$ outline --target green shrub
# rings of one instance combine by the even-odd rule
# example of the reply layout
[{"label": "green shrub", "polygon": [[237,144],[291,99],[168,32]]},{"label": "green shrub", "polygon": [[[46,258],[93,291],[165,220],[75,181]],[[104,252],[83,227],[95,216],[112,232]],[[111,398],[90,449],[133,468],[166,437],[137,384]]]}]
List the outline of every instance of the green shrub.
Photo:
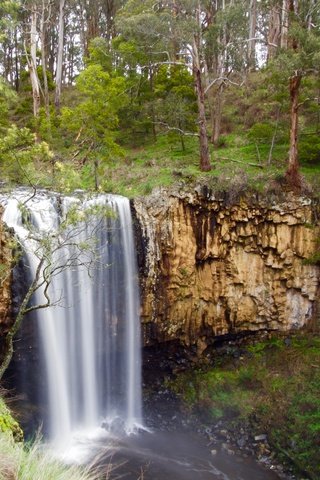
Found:
[{"label": "green shrub", "polygon": [[299,142],[299,150],[298,148],[299,156],[299,161],[304,164],[319,165],[320,163],[320,139],[319,135],[308,135],[302,136]]}]

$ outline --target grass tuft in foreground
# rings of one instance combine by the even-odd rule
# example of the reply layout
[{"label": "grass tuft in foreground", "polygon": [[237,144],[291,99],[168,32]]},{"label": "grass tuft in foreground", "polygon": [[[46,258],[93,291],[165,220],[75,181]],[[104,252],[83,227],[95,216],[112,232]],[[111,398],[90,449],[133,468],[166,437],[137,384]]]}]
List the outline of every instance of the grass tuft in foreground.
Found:
[{"label": "grass tuft in foreground", "polygon": [[79,467],[63,465],[61,462],[52,458],[49,453],[45,453],[39,441],[27,447],[22,443],[16,443],[11,434],[7,433],[0,433],[0,480],[16,479],[23,480],[96,480],[97,478],[87,470]]}]

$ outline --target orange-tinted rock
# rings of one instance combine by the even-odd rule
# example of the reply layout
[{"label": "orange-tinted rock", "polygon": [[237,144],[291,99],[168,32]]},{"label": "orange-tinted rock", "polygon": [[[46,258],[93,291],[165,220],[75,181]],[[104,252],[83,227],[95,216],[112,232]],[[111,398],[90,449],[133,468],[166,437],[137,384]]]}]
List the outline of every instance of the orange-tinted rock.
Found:
[{"label": "orange-tinted rock", "polygon": [[[10,321],[11,303],[11,289],[12,273],[11,269],[12,263],[12,248],[10,244],[10,236],[5,228],[4,224],[0,221],[0,331],[4,330]],[[0,216],[2,215],[2,211],[0,206]]]},{"label": "orange-tinted rock", "polygon": [[309,199],[293,197],[280,204],[269,205],[261,203],[253,205],[242,200],[238,205],[226,206],[223,201],[215,198],[203,198],[200,193],[181,194],[160,190],[150,196],[134,200],[134,208],[139,221],[145,248],[145,267],[142,271],[142,321],[145,327],[145,342],[177,340],[186,345],[202,343],[200,349],[204,350],[204,341],[210,343],[214,336],[263,329],[286,331],[304,326],[311,320],[315,312],[316,295],[319,290],[319,267],[303,262],[313,255],[318,247],[319,225],[314,225],[314,216],[315,207]]}]

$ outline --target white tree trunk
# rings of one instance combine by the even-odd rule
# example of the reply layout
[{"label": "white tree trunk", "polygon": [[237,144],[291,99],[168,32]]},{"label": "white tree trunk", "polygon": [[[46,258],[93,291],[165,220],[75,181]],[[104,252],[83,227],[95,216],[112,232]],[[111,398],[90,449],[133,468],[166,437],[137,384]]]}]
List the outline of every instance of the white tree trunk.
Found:
[{"label": "white tree trunk", "polygon": [[37,12],[34,6],[31,14],[30,37],[30,58],[28,64],[30,71],[30,77],[32,89],[33,99],[33,112],[35,117],[38,117],[40,108],[40,84],[37,72]]},{"label": "white tree trunk", "polygon": [[288,0],[284,0],[282,1],[281,20],[281,33],[280,44],[281,48],[287,48],[288,46],[288,33],[289,19],[288,17],[289,13]]},{"label": "white tree trunk", "polygon": [[63,58],[64,42],[64,14],[65,0],[60,0],[59,7],[59,16],[58,39],[58,48],[57,57],[56,76],[55,105],[57,110],[59,111],[60,107],[61,94],[62,84]]},{"label": "white tree trunk", "polygon": [[269,15],[268,41],[268,53],[267,55],[268,61],[272,59],[276,53],[277,49],[280,45],[281,23],[281,12],[279,6],[275,5],[271,9]]},{"label": "white tree trunk", "polygon": [[255,65],[255,54],[256,40],[255,40],[257,21],[257,0],[250,0],[249,15],[249,31],[248,54],[248,69],[254,69]]},{"label": "white tree trunk", "polygon": [[49,91],[48,87],[47,68],[46,42],[46,25],[45,12],[46,14],[45,2],[46,1],[42,0],[42,7],[40,27],[41,51],[42,70],[43,76],[44,101],[45,105],[45,109],[47,118],[50,118],[49,105]]}]

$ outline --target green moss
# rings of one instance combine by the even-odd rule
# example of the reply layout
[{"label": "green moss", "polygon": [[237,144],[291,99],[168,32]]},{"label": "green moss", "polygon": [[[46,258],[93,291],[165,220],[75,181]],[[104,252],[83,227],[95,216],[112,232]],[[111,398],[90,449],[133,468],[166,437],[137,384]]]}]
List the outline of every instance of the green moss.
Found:
[{"label": "green moss", "polygon": [[23,432],[17,421],[13,417],[10,411],[3,400],[0,397],[0,431],[6,433],[10,433],[16,441],[23,441]]},{"label": "green moss", "polygon": [[303,264],[308,265],[320,265],[320,252],[315,252],[315,253],[306,259],[303,260]]},{"label": "green moss", "polygon": [[172,388],[184,398],[188,408],[212,420],[223,419],[234,426],[244,421],[252,426],[253,431],[266,431],[270,441],[280,456],[294,463],[299,470],[307,472],[310,478],[320,478],[319,446],[320,430],[320,337],[316,335],[297,335],[284,342],[282,338],[275,337],[269,341],[256,343],[248,347],[246,353],[238,360],[227,356],[218,366],[207,371],[198,370],[182,374],[173,382]]}]

